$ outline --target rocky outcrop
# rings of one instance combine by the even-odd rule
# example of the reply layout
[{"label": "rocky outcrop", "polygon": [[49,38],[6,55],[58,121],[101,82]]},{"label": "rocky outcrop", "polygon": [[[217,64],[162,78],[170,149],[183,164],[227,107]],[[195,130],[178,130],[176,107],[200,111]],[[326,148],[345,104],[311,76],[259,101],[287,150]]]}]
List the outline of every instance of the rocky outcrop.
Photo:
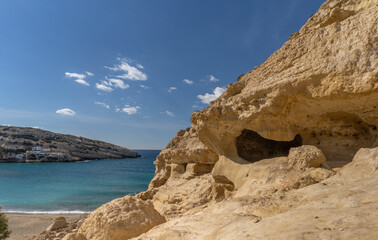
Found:
[{"label": "rocky outcrop", "polygon": [[[141,157],[138,153],[132,150],[112,144],[100,141],[69,135],[55,133],[39,129],[32,128],[16,127],[0,126],[0,162],[26,162],[27,158],[23,160],[18,159],[14,159],[7,161],[1,160],[3,155],[20,154],[25,153],[35,147],[40,147],[43,149],[48,149],[49,151],[39,157],[29,160],[36,161],[77,161],[99,159],[108,159],[131,158]],[[55,157],[56,156],[63,155],[67,157],[61,158]]]},{"label": "rocky outcrop", "polygon": [[[314,145],[322,150],[331,166],[341,166],[350,161],[356,152],[363,147],[373,147],[377,145],[378,83],[377,50],[378,46],[377,25],[377,1],[327,1],[313,17],[306,24],[297,35],[285,44],[262,64],[243,76],[235,83],[229,85],[226,92],[203,111],[194,113],[192,117],[192,127],[197,131],[201,141],[219,154],[227,157],[232,161],[242,163],[249,160],[240,156],[240,144],[258,138],[276,141],[276,144],[293,140],[297,137],[301,139],[302,144]],[[337,7],[338,11],[354,11],[348,18],[329,16]],[[250,134],[241,141],[236,140],[243,135],[243,131],[253,131],[255,135]],[[266,151],[272,148],[272,144],[265,144]],[[330,24],[314,24],[316,23],[326,22]]]},{"label": "rocky outcrop", "polygon": [[89,216],[79,230],[78,234],[82,234],[86,239],[97,240],[105,240],[128,239],[139,235],[147,231],[153,227],[166,221],[165,218],[162,216],[155,210],[151,201],[144,201],[138,198],[130,196],[126,196],[112,201],[102,206],[92,213]]},{"label": "rocky outcrop", "polygon": [[[156,211],[168,220],[141,234],[133,239],[358,239],[371,239],[378,235],[377,215],[378,195],[378,129],[378,34],[378,0],[327,0],[298,33],[293,34],[285,44],[262,64],[239,78],[237,82],[228,86],[224,94],[202,111],[195,112],[191,117],[192,125],[186,130],[181,130],[155,160],[156,171],[147,191],[137,195],[138,201],[152,203]],[[108,228],[108,222],[97,226],[95,218],[91,218],[79,229],[81,233],[94,229]],[[107,237],[97,229],[92,235],[85,235],[89,239],[96,239],[97,235]],[[115,226],[112,231],[134,231],[125,226]],[[108,212],[117,212],[100,208],[105,219]]]},{"label": "rocky outcrop", "polygon": [[223,239],[313,239],[374,239],[378,232],[378,211],[371,211],[378,208],[378,187],[376,183],[378,179],[378,148],[373,149],[362,149],[357,153],[352,162],[346,165],[340,172],[321,183],[302,188],[295,191],[278,192],[271,194],[265,194],[260,197],[254,194],[246,195],[241,198],[233,197],[212,205],[200,212],[181,216],[156,227],[135,239],[141,240],[180,239],[186,240],[193,239],[204,239],[208,240]]},{"label": "rocky outcrop", "polygon": [[85,240],[79,235],[75,237],[77,238],[73,238],[76,234],[79,228],[83,223],[87,216],[85,215],[78,217],[77,219],[72,222],[68,223],[64,217],[60,217],[53,219],[53,220],[50,226],[48,226],[46,230],[42,232],[37,236],[34,236],[29,239],[32,240],[55,240],[65,238],[63,239],[78,240]]},{"label": "rocky outcrop", "polygon": [[157,210],[167,218],[171,218],[183,213],[196,206],[200,206],[213,200],[214,196],[213,188],[214,184],[214,180],[210,174],[214,166],[218,159],[218,155],[199,141],[197,133],[193,129],[189,129],[180,131],[159,155],[154,163],[156,167],[156,171],[147,191],[138,195],[143,199],[152,199]]}]

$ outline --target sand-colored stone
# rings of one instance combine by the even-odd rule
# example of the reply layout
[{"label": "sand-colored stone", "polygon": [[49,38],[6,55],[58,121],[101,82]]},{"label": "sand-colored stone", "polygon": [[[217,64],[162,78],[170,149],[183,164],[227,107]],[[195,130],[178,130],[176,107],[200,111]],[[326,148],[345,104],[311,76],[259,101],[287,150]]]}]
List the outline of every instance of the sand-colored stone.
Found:
[{"label": "sand-colored stone", "polygon": [[373,149],[361,149],[356,155],[353,161],[344,167],[339,173],[320,183],[305,187],[299,190],[283,193],[276,193],[271,196],[267,195],[262,198],[257,198],[251,195],[240,198],[233,197],[224,201],[212,205],[200,212],[190,215],[186,215],[176,218],[156,227],[135,239],[145,240],[180,239],[212,239],[298,239],[374,239],[378,232],[378,212],[371,209],[378,209],[378,187],[376,183],[378,179],[378,148]]},{"label": "sand-colored stone", "polygon": [[213,191],[213,187],[214,181],[210,174],[206,174],[201,176],[189,179],[184,178],[178,179],[170,178],[166,183],[166,184],[160,187],[153,197],[153,202],[155,209],[168,219],[170,219],[186,212],[192,209],[210,202],[214,199]]},{"label": "sand-colored stone", "polygon": [[[169,220],[163,224],[156,223],[152,229],[143,228],[134,239],[223,239],[374,239],[378,232],[378,190],[378,105],[378,0],[327,0],[298,32],[293,34],[288,41],[262,64],[239,78],[237,82],[228,86],[224,94],[203,110],[193,113],[191,120],[192,126],[186,130],[180,130],[155,161],[156,171],[147,191],[136,196],[145,203],[134,207],[136,214],[146,215],[144,204],[151,201],[152,210]],[[102,207],[78,230],[86,235],[87,239],[123,239],[103,229],[123,229],[111,226],[114,219],[126,212],[118,208]],[[144,225],[142,221],[132,223],[135,229]],[[124,204],[131,207],[134,203],[129,201]]]},{"label": "sand-colored stone", "polygon": [[337,5],[339,9],[347,9],[355,13],[346,18],[335,18],[332,23],[323,26],[311,25],[311,19],[305,26],[306,30],[300,31],[296,37],[288,41],[262,64],[243,76],[235,83],[228,86],[224,94],[202,111],[195,112],[192,117],[192,129],[196,131],[202,143],[222,156],[223,155],[235,162],[243,163],[244,159],[239,156],[235,142],[245,128],[252,131],[267,139],[279,141],[291,141],[299,134],[304,145],[314,145],[322,150],[332,167],[341,166],[350,161],[359,148],[377,146],[378,109],[376,105],[378,101],[378,68],[377,1],[330,1],[323,5],[320,12],[313,16],[321,21],[327,13],[333,11],[332,7]]},{"label": "sand-colored stone", "polygon": [[127,196],[122,198],[116,199],[102,206],[92,213],[88,217],[79,230],[79,234],[83,234],[88,240],[121,240],[135,237],[147,231],[153,227],[166,221],[165,218],[162,216],[155,210],[151,201],[145,201],[133,196]]},{"label": "sand-colored stone", "polygon": [[69,233],[71,234],[67,234],[62,240],[87,240],[87,239],[83,234]]},{"label": "sand-colored stone", "polygon": [[[218,155],[213,151],[204,145],[199,141],[197,133],[192,129],[190,128],[186,130],[180,130],[167,146],[159,155],[154,163],[156,167],[156,171],[154,177],[151,182],[149,188],[151,190],[164,184],[168,179],[171,175],[172,170],[171,168],[173,163],[176,168],[172,171],[176,173],[178,169],[176,164],[183,166],[189,163],[197,163],[210,165],[214,165],[218,159]],[[186,171],[181,168],[179,172]]]},{"label": "sand-colored stone", "polygon": [[68,226],[68,224],[65,218],[66,217],[57,217],[59,218],[55,218],[52,223],[46,230],[47,231],[54,231],[58,229],[64,228]]},{"label": "sand-colored stone", "polygon": [[311,146],[306,145],[299,147],[291,148],[288,156],[289,164],[302,166],[305,167],[319,167],[324,163],[325,163],[326,159],[324,155],[321,150],[314,146]]}]

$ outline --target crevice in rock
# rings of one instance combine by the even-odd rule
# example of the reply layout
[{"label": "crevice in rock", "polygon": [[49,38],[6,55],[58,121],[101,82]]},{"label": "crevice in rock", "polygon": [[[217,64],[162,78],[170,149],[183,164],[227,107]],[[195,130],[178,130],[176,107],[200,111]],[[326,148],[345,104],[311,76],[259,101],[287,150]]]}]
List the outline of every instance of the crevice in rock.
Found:
[{"label": "crevice in rock", "polygon": [[297,147],[302,145],[302,138],[298,133],[292,141],[278,141],[267,139],[261,136],[257,133],[251,130],[244,129],[241,134],[236,140],[237,151],[239,156],[251,163],[256,162],[263,159],[271,158],[283,156],[287,156],[291,147]]}]

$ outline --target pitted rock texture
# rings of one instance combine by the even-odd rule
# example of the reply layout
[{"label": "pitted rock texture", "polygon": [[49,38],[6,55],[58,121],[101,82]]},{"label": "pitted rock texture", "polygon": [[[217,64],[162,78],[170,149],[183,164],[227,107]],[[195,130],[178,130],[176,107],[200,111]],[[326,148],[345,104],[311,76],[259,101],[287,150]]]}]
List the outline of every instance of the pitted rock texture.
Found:
[{"label": "pitted rock texture", "polygon": [[[378,0],[327,0],[298,33],[293,34],[287,42],[261,65],[239,78],[237,82],[228,86],[225,93],[204,110],[193,113],[191,127],[180,131],[155,160],[156,171],[147,191],[137,195],[134,200],[125,204],[125,208],[138,200],[135,212],[145,216],[146,203],[149,210],[168,220],[165,224],[155,220],[152,229],[142,227],[143,221],[131,222],[136,229],[142,228],[133,239],[204,239],[209,240],[224,239],[374,239],[378,234],[378,200],[378,129]],[[112,219],[118,219],[118,213],[127,212],[116,208],[100,207],[93,216],[91,224],[84,224],[78,232],[85,233],[88,240],[109,237],[104,239],[124,239],[111,234],[103,229],[123,229],[125,236],[134,230],[128,227],[112,226]]]},{"label": "pitted rock texture", "polygon": [[165,184],[165,183],[171,175],[171,171],[175,172],[175,169],[172,170],[172,166],[177,169],[179,167],[176,165],[181,165],[182,171],[185,171],[186,165],[192,163],[196,163],[201,164],[208,165],[208,171],[202,173],[207,173],[211,172],[212,166],[216,163],[218,159],[218,155],[213,151],[204,145],[198,138],[198,134],[192,129],[190,128],[186,130],[180,130],[167,146],[159,155],[154,163],[156,167],[156,169],[154,177],[150,183],[149,190],[151,190]]},{"label": "pitted rock texture", "polygon": [[[297,36],[286,43],[262,64],[243,76],[235,84],[230,84],[224,94],[203,111],[194,113],[192,117],[192,128],[196,130],[200,139],[205,145],[218,153],[240,163],[246,160],[238,154],[235,142],[245,129],[256,132],[260,136],[269,140],[282,141],[292,141],[296,135],[300,135],[304,144],[316,146],[321,149],[332,166],[341,166],[349,162],[360,147],[377,147],[378,103],[378,66],[377,1],[327,1],[313,17],[318,22],[328,21],[329,24],[313,24],[310,19]],[[329,12],[334,12],[335,7],[354,12],[349,17],[334,18],[327,20]]]},{"label": "pitted rock texture", "polygon": [[92,213],[88,217],[80,228],[78,233],[84,235],[89,240],[109,240],[128,239],[139,235],[147,231],[155,226],[165,222],[165,218],[162,216],[155,210],[151,201],[145,201],[133,196],[127,196],[122,198],[116,199],[108,203],[103,205]]},{"label": "pitted rock texture", "polygon": [[378,212],[372,210],[378,208],[378,184],[378,148],[373,149],[362,149],[357,153],[352,162],[348,164],[337,174],[320,183],[305,187],[295,191],[279,192],[259,197],[252,194],[239,198],[233,197],[212,205],[200,212],[194,214],[186,215],[173,219],[152,229],[148,232],[134,239],[143,240],[161,240],[165,239],[180,240],[202,239],[211,240],[228,240],[251,239],[255,240],[298,239],[374,239],[378,233]]}]

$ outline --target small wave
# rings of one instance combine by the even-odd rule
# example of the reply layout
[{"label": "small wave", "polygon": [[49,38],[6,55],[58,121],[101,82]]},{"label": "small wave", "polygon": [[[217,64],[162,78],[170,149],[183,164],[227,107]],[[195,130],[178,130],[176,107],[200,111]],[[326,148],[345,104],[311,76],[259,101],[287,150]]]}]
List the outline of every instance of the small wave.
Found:
[{"label": "small wave", "polygon": [[62,210],[44,211],[32,211],[14,210],[3,210],[3,212],[13,214],[24,214],[37,215],[41,214],[45,215],[57,215],[62,214],[66,215],[75,214],[87,214],[91,213],[90,211],[86,211],[74,210],[70,211],[66,210]]}]

